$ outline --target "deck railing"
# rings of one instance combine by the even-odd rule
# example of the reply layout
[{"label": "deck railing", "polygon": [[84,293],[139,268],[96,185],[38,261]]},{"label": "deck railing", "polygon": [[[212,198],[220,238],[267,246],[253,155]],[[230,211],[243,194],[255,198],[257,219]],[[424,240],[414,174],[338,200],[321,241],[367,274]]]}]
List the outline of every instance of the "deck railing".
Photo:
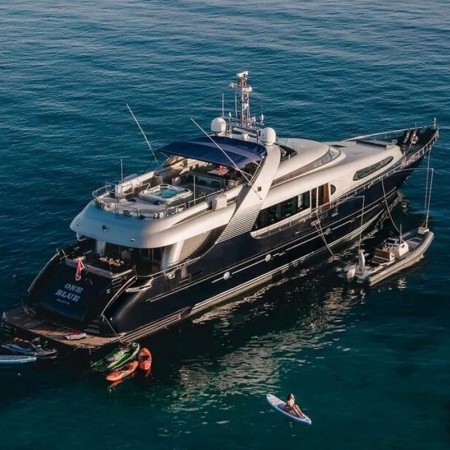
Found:
[{"label": "deck railing", "polygon": [[[159,204],[161,205],[135,206],[132,205],[132,197],[128,201],[115,198],[115,184],[109,183],[102,187],[92,192],[93,202],[97,207],[116,214],[120,214],[135,217],[139,219],[145,219],[147,218],[158,219],[174,215],[199,204],[206,201],[210,210],[213,197],[217,196],[224,192],[224,188],[209,194],[204,194],[197,197],[186,202],[179,203],[176,205],[169,205]],[[111,198],[111,202],[106,200]]]}]

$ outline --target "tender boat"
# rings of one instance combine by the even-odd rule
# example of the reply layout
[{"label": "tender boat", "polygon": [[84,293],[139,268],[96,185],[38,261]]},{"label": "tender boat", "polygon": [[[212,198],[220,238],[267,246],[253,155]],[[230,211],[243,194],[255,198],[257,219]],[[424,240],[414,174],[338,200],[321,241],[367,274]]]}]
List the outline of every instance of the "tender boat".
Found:
[{"label": "tender boat", "polygon": [[372,257],[368,260],[363,250],[359,250],[358,255],[358,264],[349,266],[344,269],[345,275],[348,280],[373,285],[396,273],[413,265],[423,258],[424,254],[433,241],[434,235],[427,227],[420,227],[398,237],[389,237],[376,247]]},{"label": "tender boat", "polygon": [[[440,134],[435,124],[323,142],[300,138],[278,136],[274,129],[265,125],[263,116],[257,118],[250,113],[251,88],[247,71],[238,74],[231,86],[235,90],[234,114],[225,112],[211,121],[211,132],[207,133],[196,121],[198,135],[189,141],[173,142],[160,150],[167,158],[160,166],[138,175],[129,176],[95,190],[92,199],[69,225],[78,238],[72,246],[58,250],[36,277],[29,288],[25,306],[6,311],[3,320],[4,329],[16,333],[39,333],[61,345],[95,349],[123,339],[133,341],[157,333],[250,289],[320,261],[337,247],[357,238],[376,223],[397,200],[397,190],[431,149]],[[69,328],[83,331],[88,336],[80,341],[61,338]]]},{"label": "tender boat", "polygon": [[99,360],[95,361],[91,363],[91,369],[96,372],[109,372],[121,367],[125,364],[136,358],[140,349],[140,345],[136,342],[130,342],[122,345],[116,348],[107,355]]}]

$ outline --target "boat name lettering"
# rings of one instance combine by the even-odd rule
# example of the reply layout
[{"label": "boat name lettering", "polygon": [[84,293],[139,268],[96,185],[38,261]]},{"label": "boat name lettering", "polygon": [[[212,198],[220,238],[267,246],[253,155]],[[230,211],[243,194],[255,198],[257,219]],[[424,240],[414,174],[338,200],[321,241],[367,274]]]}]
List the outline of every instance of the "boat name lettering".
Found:
[{"label": "boat name lettering", "polygon": [[71,284],[72,283],[66,283],[64,287],[66,290],[74,292],[80,294],[83,292],[83,288],[79,286]]},{"label": "boat name lettering", "polygon": [[58,289],[55,294],[56,296],[61,297],[74,302],[78,302],[80,299],[80,295],[76,294],[81,294],[83,290],[81,287],[68,283],[63,287],[66,289]]}]

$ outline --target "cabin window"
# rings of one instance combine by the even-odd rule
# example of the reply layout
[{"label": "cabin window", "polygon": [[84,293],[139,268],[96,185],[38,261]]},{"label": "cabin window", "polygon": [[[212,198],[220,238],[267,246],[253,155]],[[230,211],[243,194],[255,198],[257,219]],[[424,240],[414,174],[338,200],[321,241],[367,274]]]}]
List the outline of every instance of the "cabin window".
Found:
[{"label": "cabin window", "polygon": [[137,268],[139,273],[152,273],[157,272],[161,270],[162,248],[154,248],[152,249],[137,249],[137,255],[138,253],[137,262]]},{"label": "cabin window", "polygon": [[301,211],[310,208],[311,203],[310,202],[310,192],[308,191],[298,196],[298,211]]},{"label": "cabin window", "polygon": [[162,256],[161,248],[154,248],[152,249],[139,249],[139,257],[147,261],[160,261]]},{"label": "cabin window", "polygon": [[324,165],[337,158],[341,153],[342,152],[338,149],[330,146],[329,149],[325,155],[313,162],[313,167],[316,168],[320,167]]},{"label": "cabin window", "polygon": [[254,230],[262,228],[283,220],[297,213],[311,208],[315,208],[321,205],[329,203],[330,199],[330,188],[332,193],[336,191],[336,187],[327,183],[309,191],[308,191],[265,209],[261,210],[253,228]]},{"label": "cabin window", "polygon": [[382,168],[387,165],[393,160],[393,159],[392,155],[380,161],[365,168],[358,170],[354,175],[353,180],[356,181],[360,180],[376,172]]},{"label": "cabin window", "polygon": [[317,189],[313,189],[312,191],[311,189],[311,206],[312,208],[316,208],[317,206]]},{"label": "cabin window", "polygon": [[298,196],[293,197],[278,204],[265,209],[261,210],[256,221],[253,229],[260,229],[285,219],[293,215],[302,210],[309,208],[310,204],[310,193],[309,191]]},{"label": "cabin window", "polygon": [[279,219],[279,217],[277,213],[277,209],[278,205],[276,205],[269,208],[267,208],[267,223],[269,224],[277,222]]},{"label": "cabin window", "polygon": [[296,213],[297,211],[297,197],[294,197],[280,204],[280,218],[285,218],[290,216]]}]

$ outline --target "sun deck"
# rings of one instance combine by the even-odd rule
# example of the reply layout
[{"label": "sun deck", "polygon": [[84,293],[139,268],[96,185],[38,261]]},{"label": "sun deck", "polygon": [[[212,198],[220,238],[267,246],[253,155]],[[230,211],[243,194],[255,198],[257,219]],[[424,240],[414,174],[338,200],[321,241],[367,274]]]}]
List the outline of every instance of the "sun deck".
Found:
[{"label": "sun deck", "polygon": [[168,174],[167,171],[158,176],[151,172],[145,182],[136,178],[128,180],[118,184],[109,184],[93,193],[94,202],[96,206],[106,211],[127,216],[133,216],[141,219],[148,218],[156,219],[166,217],[178,213],[207,200],[220,193],[239,185],[242,181],[242,176],[237,172],[225,167],[205,166],[207,167],[198,167],[183,173]]},{"label": "sun deck", "polygon": [[185,210],[217,194],[235,187],[251,178],[266,153],[264,146],[254,141],[246,141],[218,136],[207,136],[194,141],[172,143],[160,151],[170,156],[161,168],[139,175],[132,175],[115,184],[108,184],[93,192],[95,206],[112,213],[133,216],[141,219],[150,218],[163,218]]}]

